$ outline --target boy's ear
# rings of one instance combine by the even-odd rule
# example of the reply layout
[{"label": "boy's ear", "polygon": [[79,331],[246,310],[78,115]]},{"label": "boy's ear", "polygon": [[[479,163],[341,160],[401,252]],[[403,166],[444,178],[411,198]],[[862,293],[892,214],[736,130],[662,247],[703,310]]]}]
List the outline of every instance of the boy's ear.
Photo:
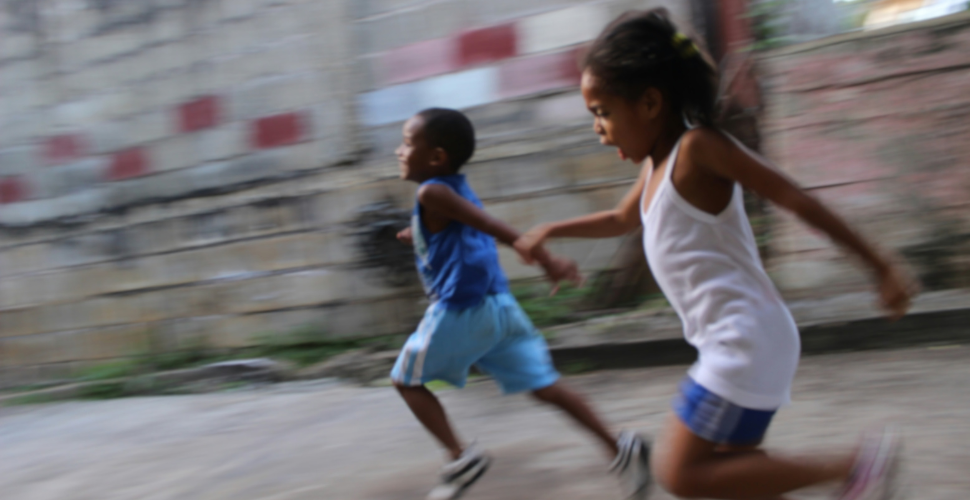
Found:
[{"label": "boy's ear", "polygon": [[437,147],[433,150],[430,161],[430,164],[437,167],[443,166],[447,166],[448,162],[448,154],[442,147]]}]

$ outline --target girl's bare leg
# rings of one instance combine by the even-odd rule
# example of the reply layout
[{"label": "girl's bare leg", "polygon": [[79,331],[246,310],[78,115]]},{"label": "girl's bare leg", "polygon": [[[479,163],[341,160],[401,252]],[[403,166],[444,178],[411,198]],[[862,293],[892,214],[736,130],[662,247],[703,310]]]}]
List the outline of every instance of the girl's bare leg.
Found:
[{"label": "girl's bare leg", "polygon": [[766,500],[779,498],[786,493],[819,483],[847,479],[854,463],[854,455],[849,453],[829,457],[785,455],[758,449],[756,445],[748,447],[724,447],[696,437],[676,416],[670,415],[662,441],[655,449],[655,458],[652,462],[655,476],[660,484],[672,494],[682,498],[708,498],[730,500]]}]

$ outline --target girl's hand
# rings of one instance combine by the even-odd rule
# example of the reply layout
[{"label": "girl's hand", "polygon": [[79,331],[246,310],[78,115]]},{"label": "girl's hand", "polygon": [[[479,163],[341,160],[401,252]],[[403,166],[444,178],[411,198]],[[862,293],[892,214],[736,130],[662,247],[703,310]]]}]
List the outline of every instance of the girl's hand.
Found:
[{"label": "girl's hand", "polygon": [[538,225],[518,237],[513,243],[513,247],[525,264],[534,264],[536,259],[535,250],[541,247],[543,243],[548,236],[548,227],[543,225]]},{"label": "girl's hand", "polygon": [[915,281],[899,267],[889,264],[884,267],[878,274],[879,283],[878,287],[880,304],[887,312],[891,319],[896,320],[902,317],[908,310],[911,304],[911,300],[918,292],[919,288]]},{"label": "girl's hand", "polygon": [[412,231],[411,227],[409,227],[397,233],[397,239],[401,242],[408,245],[413,245]]}]

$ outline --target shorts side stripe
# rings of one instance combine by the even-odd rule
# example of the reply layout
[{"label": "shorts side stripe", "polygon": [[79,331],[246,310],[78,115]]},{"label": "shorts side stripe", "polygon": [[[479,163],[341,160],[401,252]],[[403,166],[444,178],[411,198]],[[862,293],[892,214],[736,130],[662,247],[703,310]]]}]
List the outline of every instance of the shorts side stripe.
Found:
[{"label": "shorts side stripe", "polygon": [[444,315],[445,309],[436,304],[431,306],[432,310],[427,322],[422,321],[421,327],[422,341],[421,346],[415,353],[409,370],[410,376],[407,384],[410,385],[412,380],[417,380],[418,384],[421,383],[426,355],[428,350],[435,330]]}]

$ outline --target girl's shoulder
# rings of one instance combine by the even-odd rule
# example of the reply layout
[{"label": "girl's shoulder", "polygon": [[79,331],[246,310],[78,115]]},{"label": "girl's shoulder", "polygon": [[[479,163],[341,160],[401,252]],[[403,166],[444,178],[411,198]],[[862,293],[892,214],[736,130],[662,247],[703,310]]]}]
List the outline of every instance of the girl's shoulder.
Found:
[{"label": "girl's shoulder", "polygon": [[727,139],[725,133],[719,129],[711,126],[701,125],[692,128],[686,131],[681,138],[681,151],[690,153],[705,149],[712,146],[716,146]]},{"label": "girl's shoulder", "polygon": [[693,165],[710,166],[715,162],[726,157],[727,153],[738,147],[730,136],[718,128],[710,126],[697,126],[685,132],[681,139],[680,151],[679,156],[684,163],[688,163]]}]

